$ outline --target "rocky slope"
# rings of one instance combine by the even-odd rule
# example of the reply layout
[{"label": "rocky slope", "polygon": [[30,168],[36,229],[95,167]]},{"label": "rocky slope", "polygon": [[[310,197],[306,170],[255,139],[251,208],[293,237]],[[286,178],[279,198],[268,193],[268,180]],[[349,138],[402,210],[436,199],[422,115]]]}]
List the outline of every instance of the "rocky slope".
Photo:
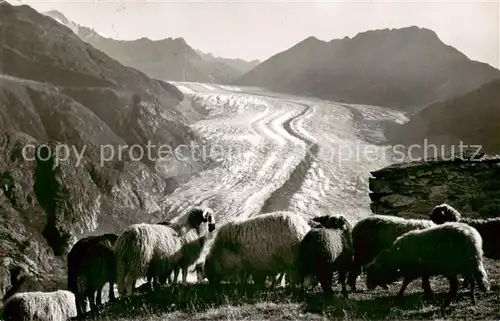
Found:
[{"label": "rocky slope", "polygon": [[[165,144],[174,149],[181,144],[200,141],[188,125],[199,116],[184,99],[183,94],[170,84],[151,79],[141,72],[124,66],[81,40],[68,28],[26,6],[14,6],[0,2],[0,123],[0,261],[0,294],[4,295],[10,285],[10,270],[20,267],[38,281],[26,284],[32,288],[41,283],[55,286],[64,276],[64,257],[75,238],[108,231],[114,232],[131,223],[154,220],[165,217],[156,202],[172,189],[183,174],[195,171],[205,165],[191,160],[181,162],[172,157],[163,162],[155,161],[155,148],[150,158],[138,156],[139,146],[145,148],[148,143],[156,145]],[[35,154],[35,148],[48,144],[51,149],[41,148]],[[124,147],[120,156],[118,146]],[[70,152],[67,157],[64,145]],[[62,160],[56,159],[57,151]]]},{"label": "rocky slope", "polygon": [[95,31],[71,21],[58,11],[53,10],[43,13],[46,15],[67,26],[83,40],[125,65],[142,71],[152,78],[170,81],[188,81],[227,84],[242,75],[254,66],[256,62],[218,58],[198,52],[188,45],[183,38],[155,40],[144,38],[128,41],[122,41],[104,37],[100,35]]},{"label": "rocky slope", "polygon": [[461,142],[465,145],[481,145],[483,152],[500,154],[500,111],[500,78],[482,86],[478,89],[455,98],[429,106],[411,117],[409,122],[399,126],[390,127],[386,131],[386,135],[392,144],[403,144],[407,145],[416,144],[422,145],[426,139],[429,144],[433,144],[449,151],[453,148],[457,149]]},{"label": "rocky slope", "polygon": [[236,85],[262,86],[281,92],[314,96],[344,102],[392,107],[407,111],[426,106],[434,102],[441,101],[477,88],[483,84],[500,76],[500,71],[486,64],[473,61],[454,48],[443,43],[433,31],[416,27],[377,30],[360,33],[351,39],[347,37],[326,42],[310,37],[291,48],[268,59],[236,81]]},{"label": "rocky slope", "polygon": [[371,208],[374,213],[379,214],[402,216],[410,218],[427,218],[428,214],[433,207],[441,203],[446,202],[461,211],[465,216],[476,217],[496,217],[500,212],[500,178],[498,169],[500,165],[500,158],[486,157],[480,160],[454,159],[448,159],[396,164],[371,173],[373,177],[369,181],[371,204]]}]

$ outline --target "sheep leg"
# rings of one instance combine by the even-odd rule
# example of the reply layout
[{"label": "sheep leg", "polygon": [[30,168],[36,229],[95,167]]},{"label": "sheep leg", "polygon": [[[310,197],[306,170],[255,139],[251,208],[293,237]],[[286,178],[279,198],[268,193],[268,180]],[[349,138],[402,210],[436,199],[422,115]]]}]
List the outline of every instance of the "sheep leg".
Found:
[{"label": "sheep leg", "polygon": [[97,288],[96,299],[96,304],[97,306],[101,306],[102,304],[102,288],[98,289]]},{"label": "sheep leg", "polygon": [[347,271],[343,270],[340,270],[338,274],[339,274],[338,277],[339,282],[341,285],[341,289],[342,295],[344,299],[348,299],[348,293],[346,283]]},{"label": "sheep leg", "polygon": [[316,276],[320,283],[325,296],[329,296],[333,291],[332,287],[333,285],[333,270],[332,272],[329,268],[322,266],[318,266],[316,272]]},{"label": "sheep leg", "polygon": [[271,276],[272,280],[271,281],[271,289],[275,289],[277,283],[278,277],[281,275],[279,274],[277,275]]},{"label": "sheep leg", "polygon": [[75,296],[75,300],[77,311],[77,316],[82,316],[86,311],[86,295],[82,293],[76,293]]},{"label": "sheep leg", "polygon": [[86,291],[86,295],[89,301],[90,305],[90,310],[93,311],[97,311],[97,308],[95,296],[95,291],[92,289],[87,289]]},{"label": "sheep leg", "polygon": [[111,280],[109,282],[109,301],[111,302],[115,300],[114,286],[114,282],[115,281]]},{"label": "sheep leg", "polygon": [[403,280],[402,286],[401,286],[400,290],[397,295],[398,297],[402,297],[403,296],[405,291],[410,283],[415,279],[414,277],[406,276],[405,276]]},{"label": "sheep leg", "polygon": [[424,292],[424,299],[430,301],[428,300],[432,300],[433,294],[433,292],[430,285],[429,276],[426,276],[422,277],[422,288]]},{"label": "sheep leg", "polygon": [[352,292],[356,292],[356,281],[358,277],[361,273],[361,265],[356,262],[353,262],[351,268],[351,270],[348,274],[348,280],[347,282],[350,287]]},{"label": "sheep leg", "polygon": [[447,278],[449,281],[450,285],[450,289],[446,296],[443,306],[443,308],[448,307],[453,299],[455,299],[458,291],[459,284],[458,279],[456,275],[452,276],[447,276]]},{"label": "sheep leg", "polygon": [[182,270],[182,282],[183,284],[187,284],[187,277],[188,271],[188,267],[183,267]]},{"label": "sheep leg", "polygon": [[176,268],[174,271],[174,278],[172,282],[172,284],[176,284],[178,280],[178,276],[180,272],[180,268]]},{"label": "sheep leg", "polygon": [[476,306],[475,293],[475,281],[473,277],[465,277],[464,282],[468,284],[470,291],[470,297],[472,305]]}]

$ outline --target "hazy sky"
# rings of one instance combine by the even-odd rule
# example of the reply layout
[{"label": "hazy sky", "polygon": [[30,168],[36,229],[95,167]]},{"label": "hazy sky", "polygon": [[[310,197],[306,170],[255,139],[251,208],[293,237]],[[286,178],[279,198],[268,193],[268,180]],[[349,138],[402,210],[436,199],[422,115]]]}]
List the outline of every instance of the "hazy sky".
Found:
[{"label": "hazy sky", "polygon": [[15,4],[28,4],[40,11],[56,9],[62,12],[71,20],[94,29],[104,36],[120,39],[183,37],[192,47],[222,57],[264,60],[310,36],[329,41],[336,38],[351,37],[360,32],[371,29],[396,28],[414,25],[434,30],[443,42],[455,47],[472,59],[488,63],[498,68],[500,64],[500,0],[480,1],[339,1],[250,1],[143,1],[89,0],[85,1],[25,0],[9,0]]}]

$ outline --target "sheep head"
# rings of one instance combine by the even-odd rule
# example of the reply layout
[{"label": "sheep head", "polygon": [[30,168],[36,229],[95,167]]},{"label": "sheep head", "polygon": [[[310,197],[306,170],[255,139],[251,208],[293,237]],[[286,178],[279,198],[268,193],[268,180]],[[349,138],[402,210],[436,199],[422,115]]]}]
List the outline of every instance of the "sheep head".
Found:
[{"label": "sheep head", "polygon": [[214,231],[216,226],[214,216],[211,210],[193,209],[187,214],[188,216],[188,224],[190,228],[192,228],[196,229],[197,233],[200,234],[202,230],[201,229],[203,223],[208,223],[208,228],[209,232],[210,232]]},{"label": "sheep head", "polygon": [[[322,227],[332,229],[346,230],[351,228],[350,224],[344,216],[340,215],[325,215],[321,216],[315,217],[311,220],[313,224],[308,224],[314,227]],[[322,226],[316,226],[318,225],[314,223],[318,223]]]},{"label": "sheep head", "polygon": [[366,286],[368,290],[372,290],[379,286],[383,286],[393,282],[397,277],[397,271],[393,271],[390,264],[388,264],[389,255],[389,251],[386,249],[379,253],[375,259],[365,267],[366,273]]},{"label": "sheep head", "polygon": [[344,216],[340,215],[335,215],[337,216],[331,215],[333,216],[330,216],[325,224],[326,228],[343,230],[347,230],[351,228],[350,224]]},{"label": "sheep head", "polygon": [[460,221],[461,217],[460,213],[455,209],[451,206],[445,203],[443,203],[433,208],[429,215],[429,219],[435,223],[436,224],[442,224],[446,222],[456,222]]}]

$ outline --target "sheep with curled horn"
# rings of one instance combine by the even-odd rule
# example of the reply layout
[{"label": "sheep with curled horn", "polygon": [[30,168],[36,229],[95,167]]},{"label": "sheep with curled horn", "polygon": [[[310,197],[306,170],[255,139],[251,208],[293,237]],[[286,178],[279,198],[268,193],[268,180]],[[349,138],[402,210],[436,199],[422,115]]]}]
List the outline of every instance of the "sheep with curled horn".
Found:
[{"label": "sheep with curled horn", "polygon": [[116,242],[115,247],[117,266],[117,283],[119,292],[121,296],[130,295],[135,287],[136,280],[141,277],[147,277],[151,290],[153,287],[153,279],[157,285],[158,277],[166,275],[168,271],[172,272],[178,265],[182,258],[182,253],[181,249],[185,242],[183,237],[189,232],[194,229],[198,235],[200,234],[204,223],[208,224],[208,231],[211,232],[215,230],[215,222],[213,214],[199,209],[193,209],[186,214],[170,222],[169,225],[157,224],[148,224],[144,223],[131,225],[123,231],[119,236]]},{"label": "sheep with curled horn", "polygon": [[342,293],[343,297],[347,298],[348,294],[346,286],[346,277],[351,268],[353,258],[353,254],[351,232],[352,226],[342,215],[321,218],[323,228],[313,228],[304,237],[300,245],[300,252],[296,262],[300,284],[304,285],[305,278],[312,279],[317,279],[321,285],[325,295],[332,295],[332,281],[334,276],[334,272],[338,270],[339,280],[342,287]]},{"label": "sheep with curled horn", "polygon": [[473,305],[476,305],[474,293],[475,283],[479,285],[480,289],[486,293],[489,289],[489,281],[483,262],[482,239],[477,230],[467,224],[453,222],[434,226],[426,229],[414,230],[406,233],[397,238],[391,246],[381,251],[367,267],[366,286],[370,289],[374,289],[377,285],[390,283],[404,277],[403,284],[397,296],[402,296],[407,286],[416,278],[428,279],[432,276],[442,275],[450,281],[450,289],[444,304],[444,308],[456,297],[458,286],[458,275],[464,276],[470,285],[470,297]]},{"label": "sheep with curled horn", "polygon": [[20,292],[13,295],[5,302],[3,313],[3,320],[8,321],[64,321],[77,316],[77,312],[74,295],[72,292],[65,290],[58,290],[53,292]]},{"label": "sheep with curled horn", "polygon": [[448,204],[443,203],[434,207],[429,214],[429,219],[438,224],[442,224],[448,222],[460,222],[465,223],[475,228],[481,236],[483,241],[483,250],[485,257],[497,260],[500,260],[500,218],[475,219],[462,216],[459,211]]},{"label": "sheep with curled horn", "polygon": [[[434,226],[435,225],[431,220],[405,219],[400,217],[385,215],[371,215],[358,221],[354,226],[352,230],[352,239],[354,254],[353,264],[349,273],[348,282],[352,291],[356,291],[356,279],[361,273],[362,267],[366,266],[375,259],[376,255],[385,249],[390,247],[395,240],[400,236],[410,231],[424,229]],[[422,287],[425,293],[432,293],[428,279],[424,278],[422,281]],[[381,283],[381,287],[388,289],[387,285]]]},{"label": "sheep with curled horn", "polygon": [[114,245],[118,237],[116,234],[109,233],[101,235],[83,238],[76,242],[67,256],[67,272],[68,288],[75,296],[78,317],[82,315],[86,312],[86,301],[89,301],[91,311],[96,311],[97,307],[101,305],[102,290],[105,284],[109,282],[109,301],[115,300],[114,291],[114,284],[116,280],[116,262],[114,250]]}]

